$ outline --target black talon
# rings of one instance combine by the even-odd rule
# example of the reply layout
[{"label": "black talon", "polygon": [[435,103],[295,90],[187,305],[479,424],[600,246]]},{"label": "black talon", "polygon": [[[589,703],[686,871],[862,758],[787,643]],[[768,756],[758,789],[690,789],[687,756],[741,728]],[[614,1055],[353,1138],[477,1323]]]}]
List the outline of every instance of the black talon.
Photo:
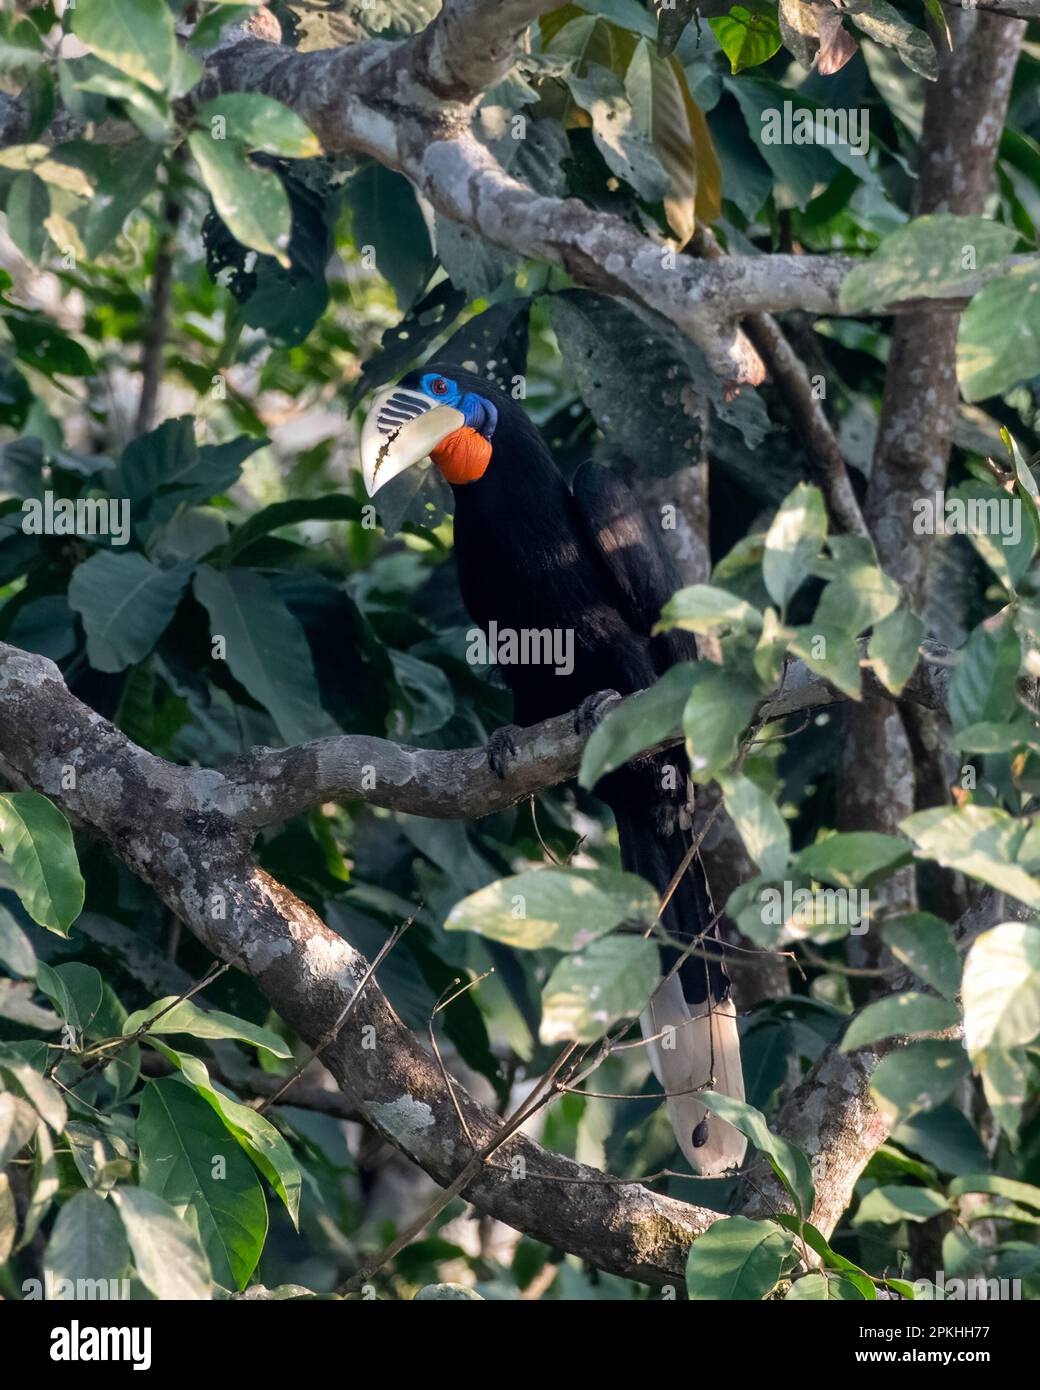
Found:
[{"label": "black talon", "polygon": [[508,772],[510,760],[518,755],[516,736],[520,731],[519,726],[508,725],[497,729],[490,735],[486,747],[487,761],[492,771],[500,780],[504,780]]},{"label": "black talon", "polygon": [[614,690],[602,690],[584,698],[574,712],[574,730],[580,736],[587,736],[596,728],[610,707],[620,701],[620,695]]}]

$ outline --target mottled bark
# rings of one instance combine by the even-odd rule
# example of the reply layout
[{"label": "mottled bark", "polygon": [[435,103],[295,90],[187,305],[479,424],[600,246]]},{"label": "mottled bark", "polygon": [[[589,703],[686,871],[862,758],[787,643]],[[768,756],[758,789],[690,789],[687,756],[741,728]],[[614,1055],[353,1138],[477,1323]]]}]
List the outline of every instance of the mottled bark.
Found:
[{"label": "mottled bark", "polygon": [[[912,608],[922,613],[932,537],[914,534],[914,502],[944,488],[958,395],[955,352],[959,314],[923,308],[895,320],[877,443],[863,511],[883,569],[900,583]],[[992,187],[994,164],[1025,24],[1018,20],[950,11],[953,51],[939,43],[939,81],[928,85],[913,210],[916,215],[945,211],[960,214],[981,213]],[[847,712],[842,761],[838,828],[894,833],[902,820],[918,806],[913,748],[901,716],[886,703],[870,702]],[[892,876],[877,892],[881,910],[905,911],[916,903],[916,874],[911,866]],[[942,764],[932,759],[922,770],[935,794]],[[857,943],[867,961],[878,960],[878,943],[872,937]]]},{"label": "mottled bark", "polygon": [[[286,767],[300,750],[260,753],[250,765],[250,782],[230,785],[215,770],[177,767],[132,744],[121,731],[75,698],[50,660],[0,644],[0,765],[20,783],[46,793],[140,877],[214,955],[250,975],[278,1013],[312,1047],[320,1046],[352,999],[356,1001],[336,1040],[321,1056],[361,1119],[446,1187],[480,1147],[497,1135],[501,1120],[456,1084],[454,1101],[438,1065],[397,1017],[373,978],[358,992],[369,965],[349,943],[328,929],[315,912],[257,866],[250,851],[253,828],[269,815],[274,798],[261,794],[261,774],[283,784]],[[479,1210],[603,1269],[655,1285],[681,1285],[688,1246],[719,1217],[718,1213],[654,1193],[636,1183],[609,1179],[516,1133],[464,1191]],[[866,1125],[866,1072],[832,1053],[813,1108],[826,1132],[809,1143],[821,1174],[820,1210],[847,1202],[846,1179],[873,1133]],[[259,818],[245,814],[247,792],[266,808]],[[313,785],[310,803],[326,799],[328,788]],[[828,1195],[832,1180],[845,1193],[841,1199]]]}]

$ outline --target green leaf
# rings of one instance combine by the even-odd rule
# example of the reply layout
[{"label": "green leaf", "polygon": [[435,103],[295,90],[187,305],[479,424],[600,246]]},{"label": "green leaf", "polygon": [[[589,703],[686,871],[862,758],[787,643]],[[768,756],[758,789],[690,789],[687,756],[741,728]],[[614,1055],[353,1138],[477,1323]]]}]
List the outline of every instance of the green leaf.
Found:
[{"label": "green leaf", "polygon": [[748,853],[766,879],[777,879],[783,877],[790,854],[790,834],[787,824],[775,803],[761,788],[742,773],[719,774],[718,780],[724,796],[726,809],[736,826]]},{"label": "green leaf", "polygon": [[443,727],[455,712],[455,698],[450,681],[442,669],[409,653],[388,649],[388,654],[401,701],[393,714],[395,732],[417,738],[423,737]]},{"label": "green leaf", "polygon": [[66,1296],[73,1298],[89,1296],[75,1288],[76,1281],[82,1281],[91,1289],[103,1288],[102,1297],[111,1297],[110,1287],[96,1281],[116,1281],[126,1276],[130,1263],[130,1250],[116,1209],[95,1191],[78,1191],[61,1207],[47,1244],[44,1256],[45,1277],[57,1285],[54,1297],[63,1298],[58,1281],[73,1281]]},{"label": "green leaf", "polygon": [[19,146],[9,146],[0,150],[0,168],[33,173],[46,183],[57,189],[86,198],[94,195],[93,183],[81,169],[61,159],[55,150],[43,144],[27,144]]},{"label": "green leaf", "polygon": [[58,1194],[60,1185],[55,1148],[46,1124],[42,1123],[37,1124],[32,1173],[32,1193],[22,1226],[21,1246],[26,1246],[32,1242]]},{"label": "green leaf", "polygon": [[26,1101],[9,1090],[0,1092],[0,1168],[6,1168],[10,1160],[14,1157],[29,1143],[36,1131],[39,1120],[36,1110]]},{"label": "green leaf", "polygon": [[256,1266],[266,1237],[268,1220],[264,1195],[248,1159],[212,1108],[187,1085],[174,1078],[148,1082],[142,1096],[137,1128],[141,1185],[169,1203],[183,1219],[189,1212],[210,1262],[215,1280],[224,1286],[243,1288]]},{"label": "green leaf", "polygon": [[209,1262],[195,1231],[173,1206],[145,1188],[121,1185],[114,1188],[110,1196],[122,1219],[138,1276],[156,1298],[162,1300],[206,1300],[212,1296],[212,1282]]},{"label": "green leaf", "polygon": [[872,624],[880,622],[897,608],[900,598],[899,586],[878,567],[872,543],[866,537],[839,535],[829,540],[834,575],[823,591],[812,623],[823,631],[831,629],[843,631],[851,637],[856,635]]},{"label": "green leaf", "polygon": [[1028,1057],[1024,1049],[1005,1049],[990,1046],[986,1051],[979,1068],[986,1100],[994,1118],[1004,1132],[1016,1142],[1030,1088],[1030,1067]]},{"label": "green leaf", "polygon": [[156,1048],[178,1067],[184,1077],[217,1113],[245,1151],[271,1184],[286,1207],[294,1226],[299,1229],[299,1209],[302,1179],[300,1170],[287,1143],[274,1125],[254,1109],[235,1100],[212,1082],[205,1064],[198,1058],[175,1050],[161,1043],[155,1043]]},{"label": "green leaf", "polygon": [[166,3],[157,3],[153,0],[79,0],[72,14],[72,31],[100,57],[155,91],[163,91],[175,69],[176,49],[172,12]]},{"label": "green leaf", "polygon": [[591,121],[594,141],[611,172],[626,182],[647,202],[657,202],[663,199],[669,188],[670,181],[654,148],[652,140],[638,125],[621,80],[610,70],[597,65],[589,65],[584,78],[569,72],[565,78],[569,90],[578,106],[587,113]]},{"label": "green leaf", "polygon": [[847,275],[839,290],[842,310],[854,314],[909,298],[950,298],[963,294],[965,281],[979,272],[1000,264],[1013,250],[1019,238],[1015,230],[983,217],[937,213],[917,217],[884,238],[875,253]]},{"label": "green leaf", "polygon": [[624,86],[638,125],[651,140],[671,184],[663,202],[667,220],[681,248],[692,238],[697,218],[709,226],[721,216],[721,168],[705,116],[691,96],[685,70],[676,57],[662,58],[655,52],[653,43],[642,37],[637,43],[625,71]]},{"label": "green leaf", "polygon": [[957,344],[957,376],[965,400],[973,402],[1004,393],[1011,387],[1040,373],[1040,267],[1032,257],[1028,262],[1014,267],[1006,274],[986,284],[967,306],[960,319]]},{"label": "green leaf", "polygon": [[549,1044],[572,1039],[581,1042],[592,1042],[601,1037],[615,1020],[636,1016],[643,1011],[659,981],[660,965],[657,944],[640,936],[612,935],[595,940],[586,948],[564,957],[553,970],[543,990],[542,1018],[539,1036],[542,1043]]},{"label": "green leaf", "polygon": [[884,998],[868,1005],[852,1019],[842,1040],[841,1051],[849,1051],[894,1036],[911,1036],[942,1031],[958,1023],[961,1017],[960,1010],[949,1001],[918,992],[911,991]]},{"label": "green leaf", "polygon": [[150,1019],[162,1014],[147,1030],[150,1035],[165,1035],[181,1033],[204,1039],[233,1039],[245,1042],[276,1058],[287,1059],[292,1057],[291,1049],[278,1035],[269,1029],[248,1022],[218,1010],[203,1011],[190,1000],[175,1001],[177,996],[169,996],[129,1015],[123,1025],[123,1035],[128,1036],[136,1032]]},{"label": "green leaf", "polygon": [[698,781],[708,781],[728,767],[737,756],[739,740],[750,723],[760,697],[757,685],[728,667],[705,666],[696,668],[694,685],[683,713],[683,726],[686,736],[686,747],[692,770]]},{"label": "green leaf", "polygon": [[377,162],[371,162],[352,177],[344,187],[344,201],[353,212],[353,241],[363,255],[368,247],[378,272],[391,285],[400,308],[405,311],[414,303],[429,281],[435,262],[429,234],[411,183],[402,175],[387,169]]},{"label": "green leaf", "polygon": [[871,1223],[894,1224],[904,1221],[919,1223],[950,1212],[947,1199],[940,1193],[927,1188],[899,1184],[876,1187],[864,1197],[852,1221],[853,1227]]},{"label": "green leaf", "polygon": [[215,141],[197,131],[188,136],[188,143],[205,185],[221,218],[236,239],[243,245],[272,256],[283,266],[289,266],[288,248],[291,229],[291,214],[289,200],[282,182],[272,170],[261,168],[252,163],[243,147],[232,141]]},{"label": "green leaf", "polygon": [[878,43],[895,51],[906,66],[927,79],[935,81],[938,76],[938,66],[934,45],[928,34],[912,25],[891,5],[884,0],[865,0],[865,8],[845,11],[856,26]]},{"label": "green leaf", "polygon": [[316,498],[293,499],[267,506],[249,516],[242,524],[234,529],[227,547],[227,560],[232,561],[253,542],[283,527],[310,520],[349,521],[360,521],[362,517],[361,505],[353,498],[338,493]]},{"label": "green leaf", "polygon": [[680,663],[668,669],[655,685],[628,698],[622,705],[609,709],[590,737],[584,749],[579,777],[580,786],[592,788],[601,776],[620,767],[644,749],[663,739],[680,733],[684,708],[689,697],[695,669],[691,663]]},{"label": "green leaf", "polygon": [[[841,147],[827,147],[818,143],[794,145],[794,131],[804,126],[813,129],[817,110],[816,104],[794,89],[755,74],[746,74],[739,78],[727,76],[723,84],[739,104],[751,142],[773,175],[773,185],[784,205],[806,206],[813,197],[819,186],[832,180],[841,173],[838,161],[833,152]],[[790,132],[784,132],[782,112],[791,111],[791,121],[799,124]],[[862,164],[861,158],[853,156],[857,164]]]},{"label": "green leaf", "polygon": [[[201,105],[195,112],[195,121],[211,139],[227,138],[249,151],[259,150],[274,155],[292,159],[309,158],[321,153],[320,142],[306,124],[291,108],[272,98],[255,92],[227,92]],[[218,138],[216,129],[222,132]]]},{"label": "green leaf", "polygon": [[5,208],[8,231],[13,242],[29,261],[38,265],[42,260],[47,243],[45,223],[51,212],[50,194],[45,182],[33,172],[27,170],[17,175],[10,187]]},{"label": "green leaf", "polygon": [[0,1045],[0,1074],[11,1084],[3,1088],[9,1090],[11,1085],[26,1098],[49,1128],[59,1135],[65,1127],[67,1114],[65,1105],[58,1090],[53,1083],[45,1079],[36,1068],[20,1058],[13,1050],[6,1051]]},{"label": "green leaf", "polygon": [[949,1186],[949,1193],[952,1198],[969,1193],[984,1193],[1001,1197],[1020,1205],[1033,1208],[1040,1211],[1040,1187],[991,1173],[963,1175],[954,1179]]},{"label": "green leaf", "polygon": [[91,197],[73,216],[73,222],[80,234],[88,257],[95,260],[122,231],[124,225],[156,186],[157,173],[163,152],[162,144],[146,139],[139,139],[120,145],[120,159],[114,163],[107,148],[82,140],[68,142],[59,147],[62,158],[82,169],[104,196]]},{"label": "green leaf", "polygon": [[[138,128],[147,141],[160,145],[168,139],[171,132],[171,107],[165,94],[158,94],[128,74],[92,55],[63,62],[61,72],[66,88],[74,93],[93,93],[123,104],[126,115]],[[124,157],[130,158],[129,148],[120,150]],[[50,227],[53,236],[57,239],[55,227]]]},{"label": "green leaf", "polygon": [[800,482],[779,507],[766,535],[762,569],[764,582],[772,600],[783,609],[808,575],[821,551],[827,532],[827,521],[824,501],[820,489]]},{"label": "green leaf", "polygon": [[264,577],[255,571],[238,568],[219,571],[203,564],[196,573],[193,588],[196,596],[209,613],[212,636],[225,638],[227,662],[233,676],[270,713],[287,745],[339,733],[338,727],[322,707],[311,652],[303,629]]},{"label": "green leaf", "polygon": [[848,631],[834,627],[826,628],[815,622],[809,626],[793,629],[790,638],[790,651],[801,658],[809,669],[852,699],[860,700],[862,685],[860,667],[860,648]]},{"label": "green leaf", "polygon": [[753,1221],[737,1215],[716,1220],[691,1246],[686,1269],[687,1290],[690,1300],[762,1300],[774,1288],[781,1276],[785,1262],[794,1251],[794,1239],[770,1221]]},{"label": "green leaf", "polygon": [[698,1092],[697,1099],[715,1114],[729,1123],[747,1138],[758,1150],[766,1155],[775,1173],[791,1197],[798,1212],[805,1218],[812,1211],[815,1195],[812,1174],[807,1157],[798,1147],[770,1131],[766,1119],[759,1110],[744,1101],[709,1090]]},{"label": "green leaf", "polygon": [[51,320],[40,317],[24,317],[8,312],[5,319],[5,324],[14,342],[17,354],[20,359],[46,375],[90,376],[94,373],[94,366],[89,355],[75,339],[60,331]]},{"label": "green leaf", "polygon": [[911,815],[901,823],[900,829],[915,842],[918,856],[932,859],[945,867],[959,870],[1019,899],[1032,907],[1040,908],[1040,883],[1014,861],[1025,826],[998,808],[969,804],[957,807],[937,807]]},{"label": "green leaf", "polygon": [[94,967],[78,962],[65,963],[53,968],[41,962],[38,969],[37,986],[51,1001],[61,1016],[82,1034],[86,1034],[102,1008],[104,984],[101,974]]},{"label": "green leaf", "polygon": [[29,937],[18,924],[6,908],[0,905],[0,963],[12,974],[27,979],[35,978],[37,969],[37,958]]},{"label": "green leaf", "polygon": [[892,1132],[891,1141],[921,1157],[942,1173],[961,1174],[973,1172],[988,1161],[986,1151],[972,1123],[957,1107],[955,1101],[941,1105],[930,1111],[922,1112],[909,1118]]},{"label": "green leaf", "polygon": [[830,1300],[851,1301],[864,1300],[865,1296],[861,1289],[847,1277],[839,1274],[810,1273],[800,1277],[793,1283],[785,1301],[815,1301]]},{"label": "green leaf", "polygon": [[980,935],[973,944],[965,960],[962,990],[965,1016],[965,1041],[972,1060],[981,1059],[990,1047],[1010,1049],[1032,1042],[1040,1031],[1040,934],[1035,925],[1022,922],[1005,922]]},{"label": "green leaf", "polygon": [[858,1290],[861,1297],[868,1301],[876,1301],[877,1295],[873,1280],[857,1265],[832,1249],[820,1231],[809,1222],[786,1212],[777,1212],[773,1219],[784,1228],[800,1238],[803,1243],[821,1257],[822,1266],[828,1270],[839,1271]]},{"label": "green leaf", "polygon": [[182,503],[207,501],[237,481],[243,460],[266,443],[267,439],[243,436],[218,445],[195,446],[193,416],[184,416],[165,421],[156,429],[141,436],[127,446],[117,467],[110,476],[108,485],[112,496],[128,498],[136,530],[140,527],[140,518],[146,517],[153,523],[166,522]]},{"label": "green leaf", "polygon": [[74,570],[68,589],[68,605],[81,615],[86,634],[88,659],[97,671],[118,672],[143,659],[153,649],[172,619],[191,574],[190,564],[162,570],[137,551],[117,551],[101,549]]},{"label": "green leaf", "polygon": [[697,584],[680,590],[665,603],[657,630],[666,631],[676,627],[699,634],[708,634],[723,628],[738,630],[757,631],[762,627],[762,615],[752,605],[720,588],[711,585]]},{"label": "green leaf", "polygon": [[458,902],[443,923],[448,931],[469,931],[520,949],[550,948],[568,951],[579,950],[623,923],[650,925],[658,915],[657,893],[639,876],[605,869],[579,870],[552,867],[531,870],[494,882]]},{"label": "green leaf", "polygon": [[893,694],[900,694],[917,665],[920,645],[926,631],[924,622],[907,608],[897,608],[875,625],[868,644],[868,656],[877,679]]},{"label": "green leaf", "polygon": [[911,913],[893,918],[882,927],[882,937],[896,959],[908,967],[925,983],[950,1000],[959,993],[961,978],[961,960],[954,941],[952,931],[947,923],[929,913]]},{"label": "green leaf", "polygon": [[82,909],[85,889],[69,824],[60,810],[47,798],[34,791],[0,794],[0,852],[12,869],[15,881],[13,887],[26,911],[35,922],[64,937]]},{"label": "green leaf", "polygon": [[709,19],[709,24],[730,62],[732,73],[763,64],[779,50],[782,40],[777,19],[769,12],[751,12],[741,5],[733,5],[727,15]]},{"label": "green leaf", "polygon": [[[966,534],[970,542],[1006,589],[1013,594],[1028,570],[1036,550],[1037,534],[1034,507],[990,482],[972,478],[946,491],[944,526],[949,531],[958,530]],[[1023,505],[1029,506],[1034,515],[1023,517]]]},{"label": "green leaf", "polygon": [[841,887],[852,888],[871,885],[911,860],[911,846],[902,838],[874,832],[863,831],[840,833],[830,836],[800,851],[796,858],[797,868],[815,879]]},{"label": "green leaf", "polygon": [[959,656],[948,693],[948,709],[955,731],[980,723],[997,723],[1009,719],[1017,706],[1015,685],[1021,658],[1019,638],[1011,622],[1007,620],[998,626],[983,623],[973,630]]},{"label": "green leaf", "polygon": [[429,1284],[420,1289],[414,1296],[414,1301],[442,1301],[446,1300],[465,1301],[484,1301],[483,1296],[470,1286],[450,1283]]},{"label": "green leaf", "polygon": [[704,397],[691,364],[683,355],[682,346],[640,319],[634,311],[616,301],[582,290],[568,290],[553,295],[550,304],[551,320],[564,360],[572,365],[577,389],[609,442],[610,451],[638,461],[642,475],[667,476],[686,466],[694,466],[702,456]]},{"label": "green leaf", "polygon": [[963,1046],[953,1041],[921,1040],[883,1057],[872,1075],[871,1089],[883,1114],[891,1122],[920,1110],[931,1109],[946,1099],[970,1069]]}]

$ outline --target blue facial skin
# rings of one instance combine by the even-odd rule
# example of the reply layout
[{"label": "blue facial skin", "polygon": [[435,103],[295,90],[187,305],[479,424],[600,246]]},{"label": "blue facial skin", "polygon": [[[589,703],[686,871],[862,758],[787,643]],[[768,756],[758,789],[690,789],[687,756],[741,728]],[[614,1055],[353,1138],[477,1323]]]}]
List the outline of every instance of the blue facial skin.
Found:
[{"label": "blue facial skin", "polygon": [[467,425],[490,441],[494,434],[498,421],[498,410],[490,401],[474,392],[463,392],[454,381],[437,373],[428,373],[420,379],[420,389],[436,403],[449,405],[463,413]]}]

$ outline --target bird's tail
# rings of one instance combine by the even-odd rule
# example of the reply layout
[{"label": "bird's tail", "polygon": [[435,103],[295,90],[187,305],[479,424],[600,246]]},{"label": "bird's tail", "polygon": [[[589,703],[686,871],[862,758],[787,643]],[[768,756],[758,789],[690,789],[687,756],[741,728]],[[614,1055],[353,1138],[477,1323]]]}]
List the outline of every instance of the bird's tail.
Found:
[{"label": "bird's tail", "polygon": [[[708,1087],[743,1101],[744,1087],[735,1009],[730,996],[730,982],[720,955],[717,927],[708,927],[713,915],[699,858],[695,857],[677,886],[661,918],[671,938],[687,945],[703,940],[704,949],[695,948],[687,954],[669,947],[662,949],[662,981],[639,1019],[651,1067],[667,1098],[669,1116],[681,1150],[695,1171],[709,1177],[740,1166],[746,1150],[746,1139],[730,1125],[711,1114],[697,1099],[696,1089]],[[690,835],[678,827],[670,833],[655,827],[648,817],[615,808],[623,867],[646,878],[663,896],[689,849]]]}]

